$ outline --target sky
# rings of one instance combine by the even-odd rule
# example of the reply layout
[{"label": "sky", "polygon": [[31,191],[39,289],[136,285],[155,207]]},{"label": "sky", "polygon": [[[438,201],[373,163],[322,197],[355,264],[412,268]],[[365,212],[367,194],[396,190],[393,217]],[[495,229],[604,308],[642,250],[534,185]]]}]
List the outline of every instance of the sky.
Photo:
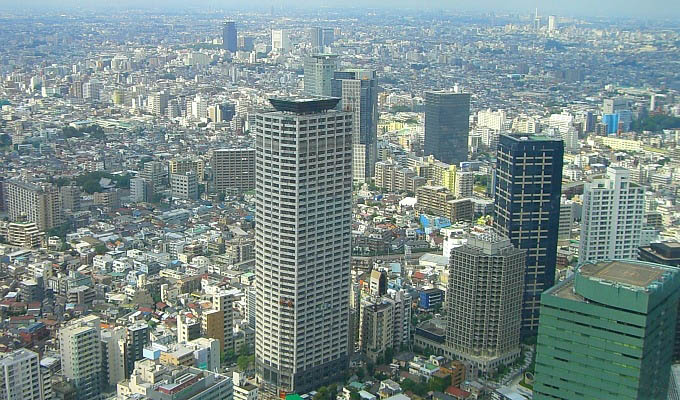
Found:
[{"label": "sky", "polygon": [[454,11],[477,12],[509,12],[527,14],[532,12],[537,6],[540,15],[577,16],[599,16],[657,18],[680,18],[680,0],[674,0],[342,0],[338,1],[306,0],[128,0],[0,0],[0,9],[13,11],[31,9],[66,10],[76,8],[83,8],[88,10],[113,7],[123,9],[130,8],[156,10],[180,11],[184,9],[196,9],[200,7],[208,9],[236,9],[251,10],[255,8],[270,9],[270,7],[288,9],[295,8],[344,7],[367,8],[414,8],[445,9]]}]

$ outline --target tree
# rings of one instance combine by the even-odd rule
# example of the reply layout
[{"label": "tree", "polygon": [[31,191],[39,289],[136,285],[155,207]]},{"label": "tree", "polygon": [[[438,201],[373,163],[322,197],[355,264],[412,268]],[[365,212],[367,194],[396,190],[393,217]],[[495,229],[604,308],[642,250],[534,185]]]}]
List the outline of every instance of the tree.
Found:
[{"label": "tree", "polygon": [[108,249],[105,244],[101,243],[97,245],[96,245],[94,249],[97,255],[101,255],[105,254],[108,250]]},{"label": "tree", "polygon": [[254,355],[239,355],[237,359],[237,364],[238,368],[242,371],[247,371],[254,361]]},{"label": "tree", "polygon": [[350,400],[361,400],[361,397],[357,391],[353,390],[350,393]]},{"label": "tree", "polygon": [[239,349],[239,356],[246,356],[250,355],[250,353],[247,345],[243,344]]}]

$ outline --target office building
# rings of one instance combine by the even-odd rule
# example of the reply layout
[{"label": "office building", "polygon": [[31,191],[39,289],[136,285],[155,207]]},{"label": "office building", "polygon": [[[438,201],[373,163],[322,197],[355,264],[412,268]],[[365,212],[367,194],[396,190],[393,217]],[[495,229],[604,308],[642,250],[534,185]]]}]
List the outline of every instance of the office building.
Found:
[{"label": "office building", "polygon": [[205,164],[203,160],[199,158],[181,157],[177,157],[168,161],[168,171],[169,175],[176,174],[184,174],[188,172],[194,172],[197,176],[198,181],[203,181],[205,173]]},{"label": "office building", "polygon": [[680,294],[680,271],[672,267],[638,261],[608,261],[582,265],[571,278],[545,292],[542,296],[540,322],[536,352],[535,380],[533,388],[533,398],[537,400],[561,398],[572,399],[665,399],[669,381],[672,352],[675,334],[677,307]]},{"label": "office building", "polygon": [[494,233],[488,233],[477,236],[470,236],[465,245],[451,249],[450,264],[446,306],[447,314],[446,345],[456,359],[467,361],[473,370],[485,373],[492,373],[501,366],[512,363],[520,354],[520,335],[523,286],[526,250],[516,249],[509,239]]},{"label": "office building", "polygon": [[[662,242],[658,243],[650,243],[649,245],[640,247],[638,257],[640,260],[674,267],[680,267],[680,243],[674,242]],[[675,363],[680,360],[680,306],[679,304],[677,321],[675,342],[673,352],[673,359]]]},{"label": "office building", "polygon": [[619,167],[608,167],[606,178],[596,179],[584,185],[583,203],[581,223],[581,233],[579,247],[579,263],[595,262],[605,260],[637,259],[644,217],[644,189],[630,180],[630,173],[627,169]]},{"label": "office building", "polygon": [[0,398],[7,400],[44,400],[41,394],[42,382],[38,357],[38,354],[26,349],[19,349],[7,354],[0,356]]},{"label": "office building", "polygon": [[130,201],[135,203],[140,202],[151,202],[153,198],[153,185],[148,181],[142,178],[138,177],[130,179]]},{"label": "office building", "polygon": [[251,52],[254,50],[254,38],[250,36],[240,36],[237,38],[238,50],[242,51]]},{"label": "office building", "polygon": [[560,210],[560,203],[564,148],[561,140],[535,136],[519,136],[501,135],[497,155],[494,204],[495,210],[494,226],[499,233],[508,237],[516,248],[527,250],[522,317],[522,334],[531,335],[536,334],[541,293],[555,284],[555,272]]},{"label": "office building", "polygon": [[550,16],[548,16],[548,29],[549,33],[553,33],[557,29],[556,16],[552,15]]},{"label": "office building", "polygon": [[47,231],[60,225],[64,222],[59,194],[59,189],[54,186],[47,184],[35,184],[14,179],[3,182],[4,186],[4,195],[6,208],[10,221],[25,221],[34,222],[40,231]]},{"label": "office building", "polygon": [[309,33],[310,43],[312,48],[312,52],[319,53],[323,52],[323,46],[324,48],[323,39],[323,29],[319,27],[313,27],[309,29]]},{"label": "office building", "polygon": [[222,29],[223,49],[224,49],[230,52],[235,53],[237,49],[237,34],[236,23],[233,21],[224,21]]},{"label": "office building", "polygon": [[172,197],[175,198],[189,200],[194,200],[198,199],[198,183],[196,173],[191,171],[181,174],[171,174],[171,187]]},{"label": "office building", "polygon": [[279,53],[285,53],[291,49],[291,44],[288,30],[282,29],[277,30],[271,30],[272,46],[272,50],[273,50]]},{"label": "office building", "polygon": [[[351,240],[352,156],[352,114],[336,110],[339,98],[317,99],[270,99],[275,111],[256,114],[257,181],[256,192],[256,287],[258,291],[256,323],[256,356],[257,372],[269,396],[277,396],[279,391],[303,393],[340,378],[348,366],[348,328]],[[316,156],[323,148],[326,161]]]},{"label": "office building", "polygon": [[[315,54],[306,58],[304,62],[304,93],[313,96],[333,96],[333,83],[334,75],[338,68],[338,56],[333,54]],[[339,97],[337,94],[335,97]]]},{"label": "office building", "polygon": [[425,112],[424,155],[432,155],[439,161],[457,166],[468,158],[468,143],[470,108],[470,94],[445,91],[425,91]]},{"label": "office building", "polygon": [[222,149],[214,150],[211,158],[212,178],[213,190],[220,193],[235,193],[255,189],[255,149],[240,148],[242,149]]},{"label": "office building", "polygon": [[340,110],[354,113],[353,130],[353,181],[359,183],[364,183],[375,175],[375,165],[377,161],[377,123],[379,118],[377,101],[378,95],[377,77],[375,70],[363,69],[349,69],[351,70],[336,71],[333,75],[331,86],[332,96],[341,98],[340,105]]},{"label": "office building", "polygon": [[142,398],[153,400],[233,400],[233,386],[231,378],[217,373],[189,366],[179,365],[168,365],[158,364],[151,360],[143,360],[137,364],[129,380],[122,381],[117,386],[117,400],[134,400]]},{"label": "office building", "polygon": [[76,387],[76,400],[90,400],[99,396],[102,379],[102,354],[101,347],[100,318],[90,315],[70,322],[58,331],[62,370],[62,374]]}]

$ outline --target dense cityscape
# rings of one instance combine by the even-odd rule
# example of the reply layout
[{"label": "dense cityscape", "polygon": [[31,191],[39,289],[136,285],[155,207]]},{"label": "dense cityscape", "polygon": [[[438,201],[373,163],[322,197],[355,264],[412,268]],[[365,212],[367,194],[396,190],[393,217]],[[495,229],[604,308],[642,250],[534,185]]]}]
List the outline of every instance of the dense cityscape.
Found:
[{"label": "dense cityscape", "polygon": [[340,8],[300,9],[280,5],[257,11],[207,9],[43,10],[0,10],[0,400],[367,400],[680,399],[680,26],[675,19],[551,16],[539,8],[506,12]]}]

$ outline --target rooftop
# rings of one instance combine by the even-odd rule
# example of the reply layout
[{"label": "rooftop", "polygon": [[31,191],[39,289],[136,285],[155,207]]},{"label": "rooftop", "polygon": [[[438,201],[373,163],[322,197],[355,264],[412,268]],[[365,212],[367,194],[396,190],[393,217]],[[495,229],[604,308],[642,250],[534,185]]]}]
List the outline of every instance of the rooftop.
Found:
[{"label": "rooftop", "polygon": [[582,276],[599,279],[607,282],[616,283],[645,288],[654,282],[661,280],[667,269],[662,267],[649,264],[639,264],[635,262],[625,261],[612,261],[593,264],[586,264],[582,266],[579,271]]},{"label": "rooftop", "polygon": [[320,112],[335,108],[339,102],[341,98],[329,97],[301,97],[299,98],[270,98],[269,100],[271,104],[277,111],[288,112],[299,114],[313,113]]}]

